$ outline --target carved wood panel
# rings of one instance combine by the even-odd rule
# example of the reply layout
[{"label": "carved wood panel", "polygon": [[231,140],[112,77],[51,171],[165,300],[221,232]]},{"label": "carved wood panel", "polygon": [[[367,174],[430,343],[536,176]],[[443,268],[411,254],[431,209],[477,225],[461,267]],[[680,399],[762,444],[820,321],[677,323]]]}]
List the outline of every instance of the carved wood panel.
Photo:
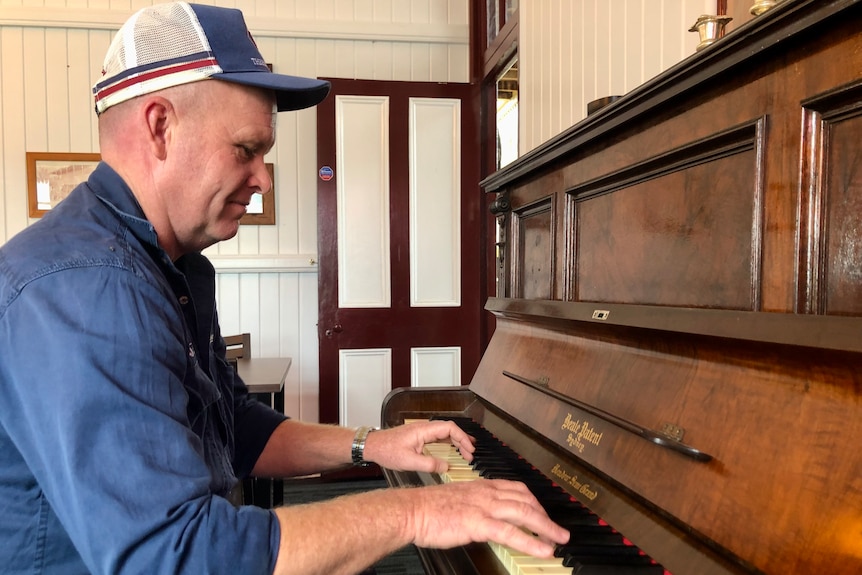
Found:
[{"label": "carved wood panel", "polygon": [[862,82],[855,82],[804,102],[805,115],[804,154],[806,161],[804,172],[805,181],[801,222],[800,309],[805,312],[838,315],[862,315],[862,148],[859,144],[859,135],[862,131]]},{"label": "carved wood panel", "polygon": [[[762,191],[758,175],[762,168],[757,152],[763,132],[761,122],[756,122],[698,141],[579,186],[569,191],[576,199],[575,235],[577,247],[576,299],[587,301],[757,310],[759,293],[761,221],[760,212]],[[705,254],[723,254],[719,259]]]},{"label": "carved wood panel", "polygon": [[516,256],[513,263],[513,292],[515,296],[530,299],[551,299],[553,290],[555,242],[554,241],[554,220],[553,203],[551,198],[547,198],[513,212],[514,243],[517,247]]}]

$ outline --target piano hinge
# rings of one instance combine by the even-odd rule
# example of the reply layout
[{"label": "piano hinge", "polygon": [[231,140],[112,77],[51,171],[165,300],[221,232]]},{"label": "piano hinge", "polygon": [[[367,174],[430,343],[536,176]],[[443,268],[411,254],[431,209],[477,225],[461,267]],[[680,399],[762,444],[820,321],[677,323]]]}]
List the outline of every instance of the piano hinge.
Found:
[{"label": "piano hinge", "polygon": [[660,434],[668,438],[676,441],[681,442],[684,436],[685,430],[681,427],[671,423],[664,423],[660,431]]}]

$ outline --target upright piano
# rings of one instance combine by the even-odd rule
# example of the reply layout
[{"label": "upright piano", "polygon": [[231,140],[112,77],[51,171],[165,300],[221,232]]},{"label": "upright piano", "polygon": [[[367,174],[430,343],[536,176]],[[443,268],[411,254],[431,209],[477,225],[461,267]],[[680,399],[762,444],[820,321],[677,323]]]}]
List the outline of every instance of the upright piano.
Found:
[{"label": "upright piano", "polygon": [[[382,423],[389,427],[413,419],[449,417],[473,422],[672,575],[764,574],[862,574],[862,150],[862,3],[852,0],[785,0],[481,182],[497,218],[497,293],[485,306],[495,320],[495,330],[469,387],[394,389],[382,407]],[[486,544],[443,551],[419,550],[428,574],[508,573]],[[394,487],[437,482],[436,475],[384,472]]]}]

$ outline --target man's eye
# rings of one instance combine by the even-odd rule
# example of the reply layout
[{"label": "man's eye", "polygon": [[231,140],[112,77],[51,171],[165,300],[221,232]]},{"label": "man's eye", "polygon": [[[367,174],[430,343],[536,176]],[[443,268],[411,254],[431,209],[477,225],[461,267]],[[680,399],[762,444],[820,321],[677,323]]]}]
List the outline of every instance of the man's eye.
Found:
[{"label": "man's eye", "polygon": [[246,146],[238,146],[239,149],[242,155],[245,159],[250,159],[254,157],[255,153],[252,149]]}]

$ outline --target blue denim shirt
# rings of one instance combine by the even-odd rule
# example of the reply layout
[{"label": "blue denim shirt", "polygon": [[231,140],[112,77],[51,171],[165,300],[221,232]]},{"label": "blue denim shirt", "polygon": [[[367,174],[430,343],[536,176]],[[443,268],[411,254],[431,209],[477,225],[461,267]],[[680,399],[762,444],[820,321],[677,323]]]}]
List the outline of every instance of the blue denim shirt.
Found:
[{"label": "blue denim shirt", "polygon": [[91,177],[41,220],[19,233],[0,249],[0,572],[29,574],[142,573],[153,574],[272,573],[278,547],[279,527],[272,511],[251,507],[236,508],[224,497],[238,479],[249,473],[269,436],[284,417],[249,397],[246,387],[226,362],[215,306],[215,271],[201,254],[189,254],[171,263],[128,187],[110,167],[101,162]]}]

